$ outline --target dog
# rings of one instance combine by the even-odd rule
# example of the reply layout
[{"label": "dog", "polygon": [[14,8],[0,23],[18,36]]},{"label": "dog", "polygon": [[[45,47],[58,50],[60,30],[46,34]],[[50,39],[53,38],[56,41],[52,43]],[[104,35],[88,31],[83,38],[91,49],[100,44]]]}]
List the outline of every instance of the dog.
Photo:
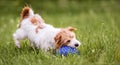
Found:
[{"label": "dog", "polygon": [[33,47],[39,48],[43,50],[43,51],[47,51],[51,49],[56,50],[60,48],[61,46],[65,45],[70,46],[76,48],[81,45],[80,40],[79,42],[76,38],[76,34],[75,36],[74,30],[76,30],[76,28],[72,27],[60,28],[56,28],[53,26],[49,24],[46,24],[43,19],[39,14],[34,14],[33,10],[31,9],[33,8],[28,7],[24,7],[21,14],[21,22],[19,23],[19,27],[13,35],[14,40],[15,44],[19,49],[20,47],[20,41],[25,39],[29,39],[30,41],[30,45]]}]

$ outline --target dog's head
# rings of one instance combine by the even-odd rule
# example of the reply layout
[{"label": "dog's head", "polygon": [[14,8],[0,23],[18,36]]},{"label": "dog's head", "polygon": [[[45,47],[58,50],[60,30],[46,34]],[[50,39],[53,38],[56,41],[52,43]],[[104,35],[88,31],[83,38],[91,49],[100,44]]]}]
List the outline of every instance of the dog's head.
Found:
[{"label": "dog's head", "polygon": [[80,46],[81,43],[77,40],[75,35],[74,30],[76,30],[76,29],[72,27],[68,27],[68,28],[63,29],[56,35],[55,39],[56,45],[56,49],[60,48],[61,46],[65,45],[76,48],[76,47]]}]

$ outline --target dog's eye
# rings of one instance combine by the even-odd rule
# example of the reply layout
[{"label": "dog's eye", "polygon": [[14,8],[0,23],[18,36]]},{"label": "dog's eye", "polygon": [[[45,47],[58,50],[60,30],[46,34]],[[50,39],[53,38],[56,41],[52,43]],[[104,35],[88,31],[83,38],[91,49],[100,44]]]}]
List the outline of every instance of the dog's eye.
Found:
[{"label": "dog's eye", "polygon": [[71,40],[67,40],[68,44],[70,41]]}]

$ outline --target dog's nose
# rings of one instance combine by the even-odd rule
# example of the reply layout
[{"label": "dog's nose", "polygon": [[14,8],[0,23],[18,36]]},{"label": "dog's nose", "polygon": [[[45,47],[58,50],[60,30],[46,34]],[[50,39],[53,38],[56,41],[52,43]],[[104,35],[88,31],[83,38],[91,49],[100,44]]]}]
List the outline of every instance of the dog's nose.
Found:
[{"label": "dog's nose", "polygon": [[78,47],[80,45],[77,43],[76,42],[75,47]]}]

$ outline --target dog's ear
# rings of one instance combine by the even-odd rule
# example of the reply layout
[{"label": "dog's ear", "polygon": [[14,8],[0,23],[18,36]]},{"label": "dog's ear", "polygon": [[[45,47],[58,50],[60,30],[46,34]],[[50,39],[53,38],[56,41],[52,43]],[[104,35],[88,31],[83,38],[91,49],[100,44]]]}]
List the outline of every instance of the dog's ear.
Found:
[{"label": "dog's ear", "polygon": [[71,27],[66,28],[70,31],[74,31],[78,29],[75,29],[77,28]]},{"label": "dog's ear", "polygon": [[56,48],[56,49],[60,48],[63,44],[62,37],[59,33],[55,38]]}]

